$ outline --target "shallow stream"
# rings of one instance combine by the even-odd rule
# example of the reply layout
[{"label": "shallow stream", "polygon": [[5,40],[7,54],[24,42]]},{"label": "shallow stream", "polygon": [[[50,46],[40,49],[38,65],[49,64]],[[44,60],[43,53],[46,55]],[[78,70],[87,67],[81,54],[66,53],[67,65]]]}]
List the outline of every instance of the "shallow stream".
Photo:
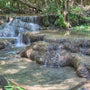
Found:
[{"label": "shallow stream", "polygon": [[[81,78],[77,76],[75,70],[71,67],[65,67],[55,68],[45,67],[41,65],[35,64],[37,63],[30,60],[31,59],[22,58],[18,55],[20,51],[24,50],[26,46],[21,44],[20,43],[22,42],[19,42],[19,45],[17,45],[17,41],[13,44],[11,44],[4,49],[0,50],[0,74],[2,74],[7,79],[13,81],[17,83],[21,86],[25,88],[25,90],[70,90],[75,90],[71,88],[75,88],[78,85],[87,80],[85,78]],[[45,34],[48,36],[45,36],[52,39],[67,38],[90,38],[90,36],[77,35],[69,34],[68,30],[66,33],[62,34],[62,32],[60,31],[55,31],[51,32],[47,31],[43,31],[39,33]],[[11,28],[10,27],[6,26],[4,29],[8,29],[6,28],[8,27],[9,32],[5,32],[6,33],[6,37],[4,36],[2,36],[4,32],[1,30],[1,34],[0,41],[7,40],[8,38],[12,38],[12,37],[18,40],[20,37],[17,39],[18,35],[19,36],[18,32],[17,32],[15,37],[15,32],[12,36],[12,33],[9,33]],[[24,32],[20,21],[18,25],[17,23],[18,30],[21,30],[19,31]],[[36,31],[41,27],[37,25],[37,28],[35,29],[31,28],[31,31]],[[88,56],[83,57],[86,59],[86,57],[89,61],[90,57]],[[26,27],[29,27],[31,25],[32,28],[32,24],[28,25],[30,25]],[[23,24],[27,25],[24,23],[23,23]],[[35,25],[34,27],[36,27]]]}]

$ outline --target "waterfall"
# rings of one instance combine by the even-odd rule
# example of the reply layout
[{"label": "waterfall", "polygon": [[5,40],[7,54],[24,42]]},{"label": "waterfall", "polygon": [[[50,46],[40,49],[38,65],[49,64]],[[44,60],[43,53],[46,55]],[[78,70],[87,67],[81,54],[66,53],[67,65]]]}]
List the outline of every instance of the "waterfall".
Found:
[{"label": "waterfall", "polygon": [[9,37],[16,37],[17,38],[17,42],[16,45],[18,46],[22,45],[20,46],[24,45],[22,42],[22,33],[29,32],[35,32],[40,30],[43,28],[38,24],[38,20],[37,17],[33,16],[29,16],[31,17],[17,17],[11,21],[5,24],[4,27],[5,28],[0,28],[0,37],[6,37],[4,38]]}]

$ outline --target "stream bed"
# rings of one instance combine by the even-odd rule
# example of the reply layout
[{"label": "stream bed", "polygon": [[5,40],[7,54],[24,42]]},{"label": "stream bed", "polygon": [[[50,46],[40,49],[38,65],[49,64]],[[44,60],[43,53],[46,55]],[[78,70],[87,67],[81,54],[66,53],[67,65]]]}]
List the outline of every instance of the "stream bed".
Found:
[{"label": "stream bed", "polygon": [[16,51],[19,51],[19,49],[22,50],[19,48],[15,49],[15,48],[13,49],[9,49],[7,53],[7,51],[2,52],[4,53],[4,56],[1,56],[1,52],[3,51],[0,51],[0,73],[7,79],[13,81],[17,83],[23,87],[26,89],[24,90],[38,90],[42,89],[49,90],[68,90],[72,88],[73,88],[79,84],[81,84],[81,83],[86,81],[86,79],[85,78],[81,78],[77,76],[75,71],[74,69],[70,67],[66,67],[56,68],[45,67],[41,65],[39,65],[34,62],[30,60],[25,58],[19,58],[21,57],[17,56]]},{"label": "stream bed", "polygon": [[[8,39],[9,40],[10,38],[14,38],[15,42],[13,43],[9,43],[5,48],[0,50],[0,74],[4,76],[7,79],[11,81],[13,81],[17,83],[26,90],[76,90],[80,87],[83,86],[83,83],[88,81],[90,81],[85,78],[78,77],[76,73],[74,68],[70,67],[60,67],[56,68],[46,67],[42,65],[37,64],[37,63],[32,61],[32,60],[25,58],[20,57],[19,53],[26,48],[27,45],[23,44],[22,42],[22,38],[21,34],[24,33],[30,29],[30,32],[34,32],[38,31],[38,29],[42,30],[42,27],[37,24],[36,24],[35,20],[37,19],[33,18],[29,18],[28,22],[28,24],[26,23],[25,18],[21,18],[22,19],[21,21],[19,21],[20,18],[17,19],[17,18],[12,22],[7,24],[5,28],[0,31],[0,40],[1,42]],[[52,39],[69,38],[84,38],[89,39],[90,37],[90,36],[76,35],[70,34],[70,36],[68,31],[65,33],[63,35],[61,31],[52,31],[52,32],[48,30],[49,31],[42,31],[38,32],[41,34],[45,34],[46,35],[46,39]],[[90,56],[85,56],[85,58],[82,54],[82,59],[83,57],[88,63],[90,63]],[[10,30],[14,30],[12,31],[10,33]],[[22,23],[22,20],[25,21]],[[30,20],[31,23],[29,23]],[[5,32],[2,31],[5,30]],[[12,25],[12,29],[11,27]]]},{"label": "stream bed", "polygon": [[[77,76],[75,71],[74,68],[70,67],[65,67],[55,68],[45,67],[41,65],[35,64],[37,63],[32,61],[32,60],[24,58],[22,58],[17,54],[21,51],[24,50],[25,46],[18,47],[14,45],[10,46],[9,46],[4,49],[0,50],[0,71],[3,76],[7,79],[15,82],[19,84],[19,86],[21,86],[25,88],[25,90],[42,90],[40,89],[47,90],[74,90],[75,87],[76,89],[78,84],[79,85],[81,86],[78,86],[78,88],[82,86],[84,84],[82,83],[87,81],[87,79],[83,78],[81,78]],[[87,58],[88,58],[87,62],[90,58],[89,56],[86,56],[86,58],[84,56],[82,57],[86,59]],[[54,39],[54,34],[53,37],[50,37]],[[56,33],[55,36],[56,38]],[[51,36],[50,34],[49,36]]]}]

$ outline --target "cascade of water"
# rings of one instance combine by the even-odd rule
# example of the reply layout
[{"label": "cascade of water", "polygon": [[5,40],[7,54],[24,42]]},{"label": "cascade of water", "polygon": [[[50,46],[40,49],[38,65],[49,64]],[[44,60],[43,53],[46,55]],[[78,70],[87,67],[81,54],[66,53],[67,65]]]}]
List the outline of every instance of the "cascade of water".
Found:
[{"label": "cascade of water", "polygon": [[[22,40],[22,32],[28,32],[26,31],[31,32],[35,32],[40,30],[43,28],[39,25],[38,25],[37,21],[37,17],[17,17],[12,21],[10,21],[10,22],[6,24],[4,28],[0,30],[0,37],[17,37],[17,44],[18,46],[23,45]],[[30,44],[30,40],[28,40],[29,42]]]},{"label": "cascade of water", "polygon": [[17,41],[16,46],[20,47],[18,46],[24,46],[24,43],[22,43],[22,36],[20,32],[17,38]]},{"label": "cascade of water", "polygon": [[8,22],[4,28],[0,30],[0,37],[10,37],[14,36],[14,28],[10,26],[12,25],[10,25],[11,23],[10,21],[9,24]]}]

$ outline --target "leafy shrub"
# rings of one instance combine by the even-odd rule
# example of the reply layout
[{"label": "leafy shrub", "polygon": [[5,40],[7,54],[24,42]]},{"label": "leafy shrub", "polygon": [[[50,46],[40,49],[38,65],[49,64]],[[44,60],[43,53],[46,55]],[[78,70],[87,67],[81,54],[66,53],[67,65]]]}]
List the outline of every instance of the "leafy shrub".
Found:
[{"label": "leafy shrub", "polygon": [[73,13],[69,13],[69,19],[72,26],[80,25],[85,23],[85,18],[83,16]]},{"label": "leafy shrub", "polygon": [[70,10],[74,13],[79,14],[83,13],[82,12],[82,11],[81,7],[77,6],[76,8]]},{"label": "leafy shrub", "polygon": [[67,25],[66,24],[63,19],[63,15],[59,15],[59,17],[56,22],[55,24],[58,25],[60,25],[61,28],[66,28]]},{"label": "leafy shrub", "polygon": [[73,27],[74,30],[80,32],[90,32],[90,26],[83,25],[79,26]]}]

